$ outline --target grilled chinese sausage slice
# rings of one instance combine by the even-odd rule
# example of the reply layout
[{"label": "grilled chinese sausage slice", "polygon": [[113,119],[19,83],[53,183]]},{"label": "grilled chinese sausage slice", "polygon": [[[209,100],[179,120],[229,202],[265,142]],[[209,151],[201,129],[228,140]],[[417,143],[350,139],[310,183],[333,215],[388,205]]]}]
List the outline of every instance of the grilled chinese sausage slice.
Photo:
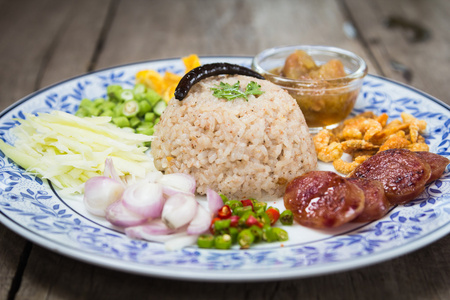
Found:
[{"label": "grilled chinese sausage slice", "polygon": [[430,183],[435,180],[440,178],[444,172],[446,167],[450,162],[448,158],[442,156],[431,152],[425,151],[420,151],[418,152],[413,152],[417,155],[423,160],[429,164],[431,168],[431,175],[427,182],[428,183]]},{"label": "grilled chinese sausage slice", "polygon": [[392,205],[390,203],[385,196],[383,184],[379,181],[367,179],[359,178],[348,178],[349,181],[357,185],[364,193],[365,201],[364,208],[360,215],[352,221],[357,222],[368,222],[376,220],[382,218],[389,210]]},{"label": "grilled chinese sausage slice", "polygon": [[421,159],[414,153],[406,149],[390,149],[378,153],[365,161],[352,172],[349,177],[354,177],[370,179],[381,181],[384,187],[386,198],[393,204],[403,204],[412,200],[421,193],[422,193],[431,174],[431,170],[430,165]]},{"label": "grilled chinese sausage slice", "polygon": [[337,227],[354,219],[361,213],[364,207],[364,194],[362,190],[345,178],[333,172],[323,171],[311,171],[290,181],[287,186],[284,197],[284,203],[285,207],[293,212],[295,221],[306,227],[319,228],[328,228]]}]

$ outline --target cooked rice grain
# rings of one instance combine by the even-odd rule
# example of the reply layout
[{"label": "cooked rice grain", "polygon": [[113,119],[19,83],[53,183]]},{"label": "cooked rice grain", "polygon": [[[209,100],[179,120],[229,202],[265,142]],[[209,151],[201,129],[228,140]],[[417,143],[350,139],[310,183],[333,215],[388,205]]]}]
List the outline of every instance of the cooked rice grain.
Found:
[{"label": "cooked rice grain", "polygon": [[[151,149],[156,168],[167,173],[181,172],[193,175],[197,182],[197,192],[204,195],[209,187],[233,199],[253,198],[264,199],[283,196],[286,182],[304,173],[316,169],[317,163],[316,155],[312,139],[302,113],[294,99],[286,92],[268,81],[244,76],[221,76],[206,79],[196,84],[183,101],[171,99],[159,122],[155,129],[155,136]],[[210,89],[222,81],[234,85],[238,80],[243,91],[250,81],[258,82],[265,93],[256,97],[251,95],[248,101],[240,98],[231,101],[215,98]]]}]

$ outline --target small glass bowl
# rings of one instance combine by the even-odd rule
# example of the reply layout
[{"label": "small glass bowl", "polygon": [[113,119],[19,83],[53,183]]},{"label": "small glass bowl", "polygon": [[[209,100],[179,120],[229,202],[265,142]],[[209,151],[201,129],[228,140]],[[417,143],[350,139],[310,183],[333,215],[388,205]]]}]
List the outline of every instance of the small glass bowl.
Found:
[{"label": "small glass bowl", "polygon": [[[317,132],[322,128],[334,128],[349,115],[353,108],[358,96],[363,80],[367,73],[368,69],[364,60],[352,52],[338,48],[325,46],[301,45],[303,46],[292,46],[278,47],[267,49],[258,54],[253,58],[252,65],[252,69],[259,73],[268,80],[285,89],[295,98],[303,113],[311,132]],[[332,59],[339,59],[344,66],[347,76],[333,79],[290,79],[277,74],[277,70],[284,66],[287,57],[297,50],[303,50],[313,58],[318,67]]]}]

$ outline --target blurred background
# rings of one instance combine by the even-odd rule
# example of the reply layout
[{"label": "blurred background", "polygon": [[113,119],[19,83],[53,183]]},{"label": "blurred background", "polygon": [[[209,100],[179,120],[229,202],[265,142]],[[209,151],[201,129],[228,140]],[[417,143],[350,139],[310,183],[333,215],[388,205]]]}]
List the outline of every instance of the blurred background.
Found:
[{"label": "blurred background", "polygon": [[132,62],[182,56],[192,53],[202,56],[231,55],[253,56],[263,49],[279,45],[318,44],[340,47],[357,53],[368,61],[370,73],[386,76],[412,85],[446,101],[449,90],[446,86],[450,56],[448,27],[449,1],[441,0],[409,0],[389,1],[329,0],[307,1],[281,0],[274,1],[242,0],[187,0],[183,1],[171,0],[162,1],[148,0],[37,0],[0,0],[0,78],[1,102],[3,107],[39,88],[88,71]]}]

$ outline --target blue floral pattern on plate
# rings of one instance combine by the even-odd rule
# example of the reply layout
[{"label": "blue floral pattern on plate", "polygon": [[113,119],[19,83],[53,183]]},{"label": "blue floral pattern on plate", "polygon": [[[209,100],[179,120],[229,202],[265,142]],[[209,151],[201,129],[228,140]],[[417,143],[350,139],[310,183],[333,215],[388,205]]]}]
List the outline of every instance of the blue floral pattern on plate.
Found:
[{"label": "blue floral pattern on plate", "polygon": [[[64,199],[47,182],[27,173],[0,152],[0,220],[11,229],[38,244],[74,258],[103,266],[141,274],[183,279],[224,281],[276,279],[309,276],[358,267],[392,258],[419,248],[447,234],[450,230],[450,174],[447,170],[443,176],[427,187],[423,194],[409,204],[396,207],[381,220],[351,228],[347,231],[322,235],[305,242],[295,239],[291,242],[242,250],[234,249],[229,251],[207,250],[190,247],[177,251],[166,251],[162,244],[129,239],[118,230],[105,226],[90,216],[73,209],[70,199]],[[153,69],[162,73],[167,70],[181,74],[184,70],[180,59],[169,59],[125,65],[87,74],[55,85],[37,92],[17,102],[0,114],[0,137],[13,145],[14,139],[9,130],[19,123],[14,119],[24,118],[24,113],[48,112],[58,110],[74,113],[81,99],[103,97],[105,93],[105,87],[110,84],[120,84],[125,87],[133,87],[135,72],[144,69]],[[407,112],[428,122],[426,140],[433,152],[449,156],[450,109],[447,105],[413,88],[379,77],[367,75],[353,113],[370,110],[378,114],[386,112],[393,118],[399,118],[401,112]],[[249,66],[251,61],[246,57],[202,57],[202,63],[222,61]]]}]

